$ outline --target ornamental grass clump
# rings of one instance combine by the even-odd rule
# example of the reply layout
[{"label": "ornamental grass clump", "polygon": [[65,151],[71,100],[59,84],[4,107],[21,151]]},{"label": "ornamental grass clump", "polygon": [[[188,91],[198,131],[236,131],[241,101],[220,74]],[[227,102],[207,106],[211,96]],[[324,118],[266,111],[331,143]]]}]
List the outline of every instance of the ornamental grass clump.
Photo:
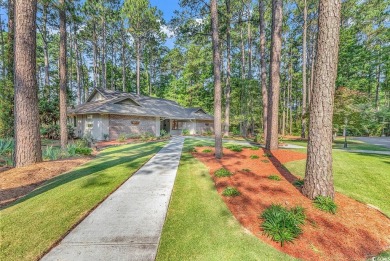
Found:
[{"label": "ornamental grass clump", "polygon": [[253,159],[258,159],[260,157],[256,155],[251,155],[250,158]]},{"label": "ornamental grass clump", "polygon": [[232,175],[233,174],[226,169],[222,168],[220,169],[219,169],[213,174],[217,177],[228,177]]},{"label": "ornamental grass clump", "polygon": [[224,147],[232,151],[237,152],[241,152],[243,150],[243,146],[238,145],[234,145],[231,144],[227,145]]},{"label": "ornamental grass clump", "polygon": [[335,214],[337,210],[337,206],[333,200],[331,199],[333,198],[322,196],[318,196],[313,200],[315,207],[316,207],[321,210],[328,213]]},{"label": "ornamental grass clump", "polygon": [[232,197],[239,196],[241,194],[236,188],[232,187],[226,187],[222,193],[223,196]]},{"label": "ornamental grass clump", "polygon": [[205,149],[201,152],[206,153],[210,153],[213,151],[210,149]]},{"label": "ornamental grass clump", "polygon": [[263,212],[260,217],[263,221],[261,227],[266,235],[270,237],[273,240],[280,243],[282,247],[285,242],[291,242],[299,236],[302,232],[301,226],[304,224],[305,218],[304,208],[299,206],[289,209],[286,208],[280,205],[275,205],[273,204]]},{"label": "ornamental grass clump", "polygon": [[300,179],[298,179],[294,181],[293,184],[294,186],[299,188],[303,187],[304,183],[304,180]]},{"label": "ornamental grass clump", "polygon": [[268,179],[278,181],[282,180],[281,179],[279,176],[275,175],[272,175],[268,176]]}]

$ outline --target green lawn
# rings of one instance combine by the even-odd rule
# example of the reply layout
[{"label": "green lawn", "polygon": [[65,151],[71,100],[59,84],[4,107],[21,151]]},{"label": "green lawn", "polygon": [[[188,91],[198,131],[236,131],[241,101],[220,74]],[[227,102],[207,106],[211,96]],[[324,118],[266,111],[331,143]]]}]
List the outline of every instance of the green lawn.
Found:
[{"label": "green lawn", "polygon": [[0,225],[0,260],[35,260],[45,252],[84,216],[127,179],[148,160],[166,144],[164,142],[127,145],[110,148],[101,153],[97,158],[74,170],[49,181],[39,188],[9,207],[0,211],[1,220]]},{"label": "green lawn", "polygon": [[[342,151],[333,151],[333,157],[334,181],[336,190],[357,200],[377,206],[390,217],[390,205],[388,201],[388,193],[390,186],[390,157],[386,155],[368,154],[354,153]],[[302,160],[298,161],[290,162],[284,165],[288,169],[295,175],[303,178],[305,169],[306,160]]]},{"label": "green lawn", "polygon": [[[272,247],[264,243],[249,232],[244,229],[232,215],[218,194],[206,167],[188,153],[183,153],[178,172],[168,213],[166,222],[164,226],[158,254],[157,260],[274,260],[291,260],[292,258],[276,250]],[[186,139],[184,150],[188,150],[188,148],[197,144],[211,145],[213,143]]]}]

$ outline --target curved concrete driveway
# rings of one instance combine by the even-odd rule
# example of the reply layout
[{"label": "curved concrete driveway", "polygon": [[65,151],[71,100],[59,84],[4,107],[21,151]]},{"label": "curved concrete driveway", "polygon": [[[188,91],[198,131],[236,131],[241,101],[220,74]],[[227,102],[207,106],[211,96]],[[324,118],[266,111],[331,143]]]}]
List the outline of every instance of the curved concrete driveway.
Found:
[{"label": "curved concrete driveway", "polygon": [[154,260],[156,255],[162,229],[165,219],[180,159],[184,139],[180,137],[175,137],[159,152],[89,215],[54,248],[40,260],[46,261],[53,260],[69,261],[126,260]]},{"label": "curved concrete driveway", "polygon": [[368,143],[373,145],[377,145],[389,148],[390,150],[390,137],[356,137],[352,138],[354,139]]}]

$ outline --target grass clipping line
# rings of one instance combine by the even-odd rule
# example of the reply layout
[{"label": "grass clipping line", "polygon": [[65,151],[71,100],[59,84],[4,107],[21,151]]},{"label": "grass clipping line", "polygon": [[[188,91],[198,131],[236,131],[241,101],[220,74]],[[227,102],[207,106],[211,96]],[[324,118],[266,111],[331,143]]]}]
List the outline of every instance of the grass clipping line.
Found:
[{"label": "grass clipping line", "polygon": [[299,206],[289,209],[286,208],[280,205],[275,205],[273,204],[265,210],[261,215],[260,218],[264,220],[261,225],[265,235],[269,236],[273,240],[280,243],[282,247],[285,242],[292,242],[296,238],[302,233],[301,225],[304,225],[305,217],[304,208]]}]

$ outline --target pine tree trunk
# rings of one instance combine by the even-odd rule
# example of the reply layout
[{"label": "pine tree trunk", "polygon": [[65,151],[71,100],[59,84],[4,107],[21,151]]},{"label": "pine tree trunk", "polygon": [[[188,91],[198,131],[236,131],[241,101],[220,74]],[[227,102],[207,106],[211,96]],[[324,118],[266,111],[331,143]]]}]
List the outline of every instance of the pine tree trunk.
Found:
[{"label": "pine tree trunk", "polygon": [[15,79],[14,83],[15,87],[15,162],[15,167],[20,167],[25,166],[42,161],[41,141],[40,136],[38,101],[38,90],[36,76],[36,23],[37,1],[15,0],[15,39],[14,43],[15,51],[14,59]]},{"label": "pine tree trunk", "polygon": [[59,3],[60,7],[59,11],[60,23],[60,46],[59,63],[60,85],[60,92],[59,96],[60,102],[60,128],[61,148],[64,149],[66,148],[68,140],[67,123],[67,70],[66,65],[67,67],[66,57],[67,53],[66,49],[67,45],[66,20],[66,5],[65,0],[60,0]]},{"label": "pine tree trunk", "polygon": [[259,9],[260,21],[259,25],[260,37],[260,61],[261,89],[262,94],[263,116],[263,125],[264,141],[268,140],[267,139],[268,109],[268,98],[267,76],[266,69],[267,71],[265,54],[266,46],[265,23],[265,7],[264,0],[259,0]]},{"label": "pine tree trunk", "polygon": [[306,72],[307,50],[307,5],[306,0],[304,0],[304,16],[303,35],[302,56],[302,87],[302,107],[301,124],[302,122],[301,129],[301,138],[305,138],[306,136],[306,106],[307,94],[306,96],[307,90],[307,79]]},{"label": "pine tree trunk", "polygon": [[6,76],[6,66],[5,47],[4,49],[5,44],[3,32],[3,24],[2,19],[0,14],[0,39],[1,47],[2,65],[2,80],[5,80]]},{"label": "pine tree trunk", "polygon": [[76,60],[76,72],[77,90],[77,103],[78,105],[82,104],[82,93],[81,74],[82,74],[81,69],[80,53],[78,44],[77,33],[76,27],[74,25],[74,45]]},{"label": "pine tree trunk", "polygon": [[227,44],[226,50],[227,54],[226,82],[225,97],[225,117],[224,132],[223,136],[229,136],[230,122],[230,102],[231,88],[230,84],[231,78],[231,32],[230,34],[231,27],[230,22],[231,24],[230,11],[230,0],[226,0],[227,16],[226,40]]},{"label": "pine tree trunk", "polygon": [[97,50],[97,38],[96,29],[96,25],[93,20],[93,88],[97,88],[98,81],[97,74],[98,76],[97,59],[97,55],[98,57]]},{"label": "pine tree trunk", "polygon": [[274,150],[278,149],[278,116],[279,104],[280,82],[280,62],[282,42],[282,27],[283,17],[282,19],[283,11],[283,0],[272,0],[272,26],[271,49],[270,76],[269,102],[268,113],[268,129],[266,147],[269,150]]},{"label": "pine tree trunk", "polygon": [[140,40],[138,36],[136,39],[136,60],[137,58],[136,65],[136,81],[137,92],[138,96],[140,93]]},{"label": "pine tree trunk", "polygon": [[381,67],[380,62],[377,67],[377,76],[376,83],[375,100],[375,108],[378,113],[379,110],[379,95],[380,83],[381,71]]},{"label": "pine tree trunk", "polygon": [[218,159],[222,158],[222,142],[221,109],[221,98],[222,94],[221,87],[221,75],[220,71],[221,63],[219,47],[219,34],[217,2],[217,0],[211,0],[210,4],[211,10],[212,35],[213,50],[214,84],[214,121],[215,143],[215,157]]},{"label": "pine tree trunk", "polygon": [[102,71],[102,87],[103,89],[107,89],[107,79],[106,60],[106,22],[103,14],[102,27],[102,53],[101,57]]},{"label": "pine tree trunk", "polygon": [[126,48],[125,50],[126,44],[125,34],[123,22],[121,22],[121,30],[122,48],[122,91],[125,92],[126,90],[126,58],[125,54]]},{"label": "pine tree trunk", "polygon": [[320,0],[319,7],[319,14],[318,23],[319,25],[317,43],[317,53],[315,63],[314,82],[314,86],[312,94],[312,100],[310,108],[310,126],[309,131],[308,154],[304,184],[302,191],[308,198],[313,199],[319,195],[328,196],[334,199],[334,192],[332,168],[332,124],[335,84],[337,74],[338,54],[340,23],[340,13],[341,5],[340,0]]}]

